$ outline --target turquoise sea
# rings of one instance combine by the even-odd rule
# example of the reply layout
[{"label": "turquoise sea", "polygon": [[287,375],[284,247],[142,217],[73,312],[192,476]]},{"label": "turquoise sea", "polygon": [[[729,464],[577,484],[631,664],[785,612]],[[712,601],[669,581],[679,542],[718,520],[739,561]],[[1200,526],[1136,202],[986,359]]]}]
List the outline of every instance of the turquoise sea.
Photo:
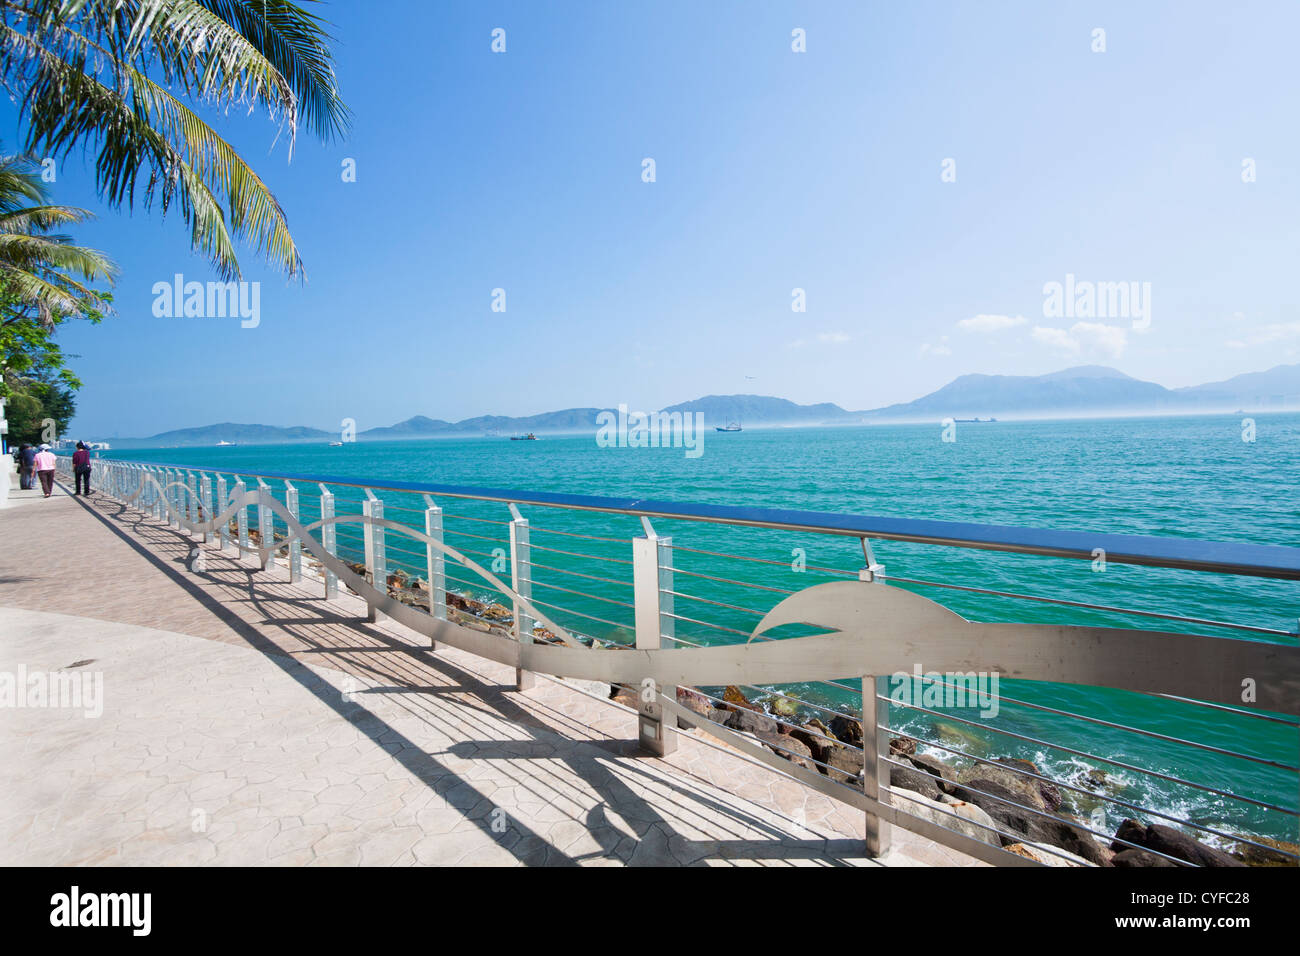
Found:
[{"label": "turquoise sea", "polygon": [[[592,436],[544,436],[532,443],[496,437],[389,442],[155,449],[102,453],[107,456],[250,474],[262,471],[621,496],[1300,546],[1300,414],[1259,414],[1255,442],[1244,442],[1241,415],[960,424],[955,444],[940,441],[940,425],[757,429],[730,434],[706,432],[703,455],[690,459],[681,448],[600,448]],[[1296,811],[1296,772],[1010,704],[1009,697],[1296,767],[1300,738],[1295,726],[1117,691],[1003,681],[1001,713],[976,727],[892,708],[891,726],[966,749],[1031,759],[1050,775],[1081,785],[1093,768],[1108,771],[1108,794],[1210,827],[1297,841],[1297,817],[1107,763],[1103,757]],[[1087,562],[877,541],[874,551],[889,575],[1296,631],[1300,615],[1300,583],[1108,564],[1100,574]],[[758,617],[790,591],[853,574],[863,563],[857,540],[695,523],[654,522],[658,533],[673,535],[676,590],[677,638],[701,644],[745,640]],[[534,596],[559,623],[585,635],[615,641],[631,640],[630,543],[641,527],[635,518],[531,507]],[[974,620],[1105,624],[1278,641],[1295,640],[902,583]],[[506,505],[441,499],[449,542],[488,567],[508,549]],[[861,701],[850,690],[818,685],[786,688],[800,698],[852,711]],[[417,495],[385,494],[386,514],[422,529],[424,504]],[[423,573],[423,546],[389,537],[389,566]],[[466,571],[449,568],[449,586],[485,599],[491,591]],[[340,553],[361,560],[360,532],[340,528]],[[316,486],[299,484],[304,519],[318,518]],[[335,488],[341,514],[360,511],[355,489]],[[1084,756],[993,732],[993,728],[1082,751]],[[1104,825],[1112,831],[1129,811],[1111,805]],[[1088,816],[1097,801],[1070,795],[1075,809]],[[807,568],[792,567],[801,548]]]}]

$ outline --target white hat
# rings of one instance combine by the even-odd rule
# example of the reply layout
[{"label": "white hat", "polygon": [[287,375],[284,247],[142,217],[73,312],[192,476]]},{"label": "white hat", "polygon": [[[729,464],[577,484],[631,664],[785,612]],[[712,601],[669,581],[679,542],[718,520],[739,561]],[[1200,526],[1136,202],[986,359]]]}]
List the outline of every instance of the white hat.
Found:
[{"label": "white hat", "polygon": [[50,445],[45,443],[43,443],[38,447],[42,450],[48,450],[50,449]]}]

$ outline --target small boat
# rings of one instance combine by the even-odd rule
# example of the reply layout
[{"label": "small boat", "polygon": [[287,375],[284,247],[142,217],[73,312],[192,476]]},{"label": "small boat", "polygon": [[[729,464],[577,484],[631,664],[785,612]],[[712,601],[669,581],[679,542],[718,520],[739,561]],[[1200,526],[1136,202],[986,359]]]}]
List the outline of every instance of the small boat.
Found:
[{"label": "small boat", "polygon": [[330,447],[341,447],[344,443],[340,441],[332,441],[328,443]]},{"label": "small boat", "polygon": [[216,443],[217,447],[234,447],[236,443],[230,442],[223,440],[221,440]]},{"label": "small boat", "polygon": [[725,426],[715,426],[716,431],[721,432],[739,432],[743,430],[739,421],[730,422]]},{"label": "small boat", "polygon": [[510,436],[510,441],[533,441],[537,440],[535,434],[530,432],[525,435],[519,436]]}]

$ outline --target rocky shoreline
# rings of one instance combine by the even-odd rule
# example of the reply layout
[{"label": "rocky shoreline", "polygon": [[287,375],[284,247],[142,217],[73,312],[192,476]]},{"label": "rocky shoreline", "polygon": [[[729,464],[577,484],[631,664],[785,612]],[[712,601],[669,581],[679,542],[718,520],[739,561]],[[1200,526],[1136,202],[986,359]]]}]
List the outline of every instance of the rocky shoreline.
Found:
[{"label": "rocky shoreline", "polygon": [[[1046,776],[1032,762],[1011,756],[961,757],[918,752],[918,740],[898,736],[889,743],[890,786],[897,800],[907,800],[906,811],[1005,850],[1053,866],[1177,867],[1166,856],[1204,867],[1294,866],[1283,853],[1300,853],[1300,845],[1251,834],[1249,838],[1265,847],[1237,844],[1231,853],[1205,844],[1173,827],[1124,818],[1107,844],[1084,829],[1087,816],[1115,786],[1103,769],[1092,769],[1076,785],[1099,794],[1095,799],[1038,778]],[[677,701],[695,714],[755,739],[781,757],[844,785],[862,787],[863,724],[851,715],[838,713],[825,721],[779,693],[752,698],[735,686],[724,688],[719,698],[688,688],[678,688]],[[448,620],[476,629],[508,633],[513,616],[510,607],[447,592]],[[388,593],[402,603],[429,611],[430,599],[427,582],[399,570],[387,575]],[[609,699],[636,708],[634,690],[616,685],[609,689]],[[539,642],[559,642],[557,636],[540,626],[532,636]],[[956,744],[970,734],[957,727],[947,727]],[[348,567],[368,578],[365,566],[353,563]],[[304,565],[320,571],[318,563],[304,555]]]}]

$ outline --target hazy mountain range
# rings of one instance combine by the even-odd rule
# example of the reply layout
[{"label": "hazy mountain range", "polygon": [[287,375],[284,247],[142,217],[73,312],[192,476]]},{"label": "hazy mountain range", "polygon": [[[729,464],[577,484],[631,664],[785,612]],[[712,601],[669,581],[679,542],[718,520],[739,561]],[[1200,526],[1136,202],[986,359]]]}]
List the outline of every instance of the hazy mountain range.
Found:
[{"label": "hazy mountain range", "polygon": [[[1196,386],[1172,389],[1134,378],[1105,366],[1080,366],[1040,376],[963,375],[939,389],[913,401],[870,410],[852,411],[830,403],[800,405],[781,398],[753,395],[711,395],[655,411],[703,413],[706,428],[735,421],[754,426],[836,425],[941,421],[944,417],[1016,419],[1285,410],[1300,409],[1300,363]],[[418,415],[390,426],[370,428],[356,434],[362,440],[595,431],[600,407],[566,409],[524,417],[483,416],[452,422]],[[336,439],[340,433],[302,426],[286,427],[251,424],[223,423],[164,432],[144,439],[112,439],[120,445],[168,446]]]}]

